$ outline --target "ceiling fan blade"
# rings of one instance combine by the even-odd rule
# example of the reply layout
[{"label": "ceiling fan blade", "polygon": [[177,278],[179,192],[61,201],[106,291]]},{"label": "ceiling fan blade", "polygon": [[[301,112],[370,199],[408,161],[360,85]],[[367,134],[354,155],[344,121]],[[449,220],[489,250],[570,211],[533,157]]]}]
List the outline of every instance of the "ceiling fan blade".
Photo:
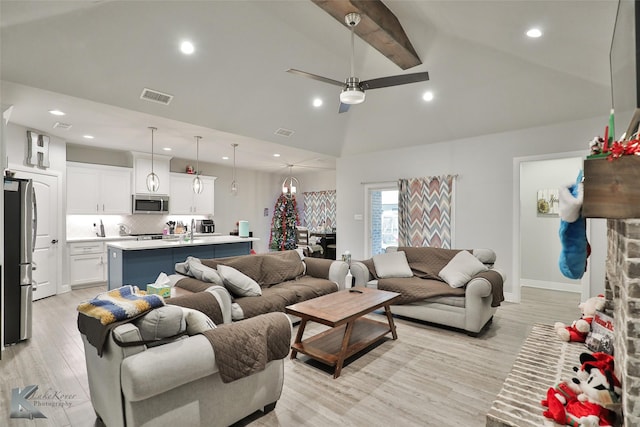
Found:
[{"label": "ceiling fan blade", "polygon": [[360,86],[363,90],[381,88],[425,81],[429,80],[428,72],[422,72],[418,73],[406,74],[379,78],[360,82]]},{"label": "ceiling fan blade", "polygon": [[345,104],[341,102],[339,106],[339,107],[338,113],[344,113],[348,111],[350,106],[350,104]]},{"label": "ceiling fan blade", "polygon": [[345,83],[332,79],[317,75],[298,70],[294,69],[288,69],[287,72],[305,77],[313,79],[319,81],[327,83],[341,87],[345,87]]}]

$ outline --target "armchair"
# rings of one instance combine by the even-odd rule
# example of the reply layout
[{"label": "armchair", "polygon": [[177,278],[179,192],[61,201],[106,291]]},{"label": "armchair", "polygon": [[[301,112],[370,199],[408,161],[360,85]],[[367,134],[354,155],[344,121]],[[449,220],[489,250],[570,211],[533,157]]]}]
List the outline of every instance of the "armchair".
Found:
[{"label": "armchair", "polygon": [[[108,427],[173,425],[188,426],[228,426],[259,410],[268,412],[274,409],[283,387],[284,369],[283,359],[269,361],[263,370],[230,382],[224,382],[218,363],[223,355],[217,345],[215,352],[207,336],[193,333],[206,323],[211,324],[203,313],[175,306],[165,306],[152,311],[168,309],[179,312],[177,323],[187,330],[190,335],[171,342],[153,347],[139,344],[143,339],[148,341],[144,328],[139,321],[119,325],[108,334],[100,357],[86,335],[82,334],[84,346],[91,400],[96,413]],[[225,325],[220,328],[241,328],[243,323],[260,322],[262,316],[282,316],[288,319],[285,324],[277,317],[282,330],[276,331],[281,339],[290,339],[291,324],[285,313],[272,313],[234,324]],[[162,311],[160,322],[170,321],[171,316]],[[152,330],[167,329],[156,324]]]}]

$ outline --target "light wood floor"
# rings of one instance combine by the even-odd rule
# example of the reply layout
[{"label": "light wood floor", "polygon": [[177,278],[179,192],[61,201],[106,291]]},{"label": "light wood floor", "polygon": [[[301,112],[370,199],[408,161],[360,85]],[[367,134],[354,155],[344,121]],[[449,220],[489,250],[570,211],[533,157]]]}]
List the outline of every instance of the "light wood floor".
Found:
[{"label": "light wood floor", "polygon": [[[490,329],[475,339],[463,333],[403,319],[396,319],[398,341],[387,340],[346,365],[340,377],[334,380],[330,371],[300,355],[296,361],[286,358],[284,390],[275,410],[267,415],[255,414],[240,422],[239,426],[381,426],[386,425],[409,426],[485,426],[485,416],[509,372],[521,345],[534,323],[570,322],[579,316],[579,294],[522,288],[522,304],[505,303],[499,308]],[[0,363],[0,426],[102,426],[96,419],[90,402],[83,348],[76,326],[76,305],[100,292],[101,288],[86,288],[34,302],[33,337],[28,341],[6,348]],[[38,385],[38,394],[49,393],[49,402],[59,397],[65,408],[40,407],[47,420],[9,419],[11,388],[23,387],[31,384]],[[317,333],[325,327],[309,323],[305,336]]]}]

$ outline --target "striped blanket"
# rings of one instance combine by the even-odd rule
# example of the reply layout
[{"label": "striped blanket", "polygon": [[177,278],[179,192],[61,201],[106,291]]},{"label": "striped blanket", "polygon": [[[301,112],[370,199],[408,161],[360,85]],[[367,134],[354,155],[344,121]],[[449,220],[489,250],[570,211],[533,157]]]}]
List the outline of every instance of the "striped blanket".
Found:
[{"label": "striped blanket", "polygon": [[79,312],[91,317],[98,319],[102,325],[107,325],[117,321],[129,319],[157,307],[165,305],[164,300],[160,295],[147,295],[140,293],[137,287],[128,285],[98,295],[94,298],[87,302],[82,303],[76,308]]}]

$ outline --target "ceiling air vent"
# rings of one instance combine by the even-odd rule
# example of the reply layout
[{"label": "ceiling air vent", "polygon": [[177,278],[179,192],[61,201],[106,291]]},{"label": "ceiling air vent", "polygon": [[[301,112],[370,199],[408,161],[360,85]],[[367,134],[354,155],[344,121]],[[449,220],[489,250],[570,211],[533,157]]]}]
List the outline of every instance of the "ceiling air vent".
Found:
[{"label": "ceiling air vent", "polygon": [[278,128],[274,133],[277,135],[285,137],[287,137],[287,138],[294,134],[294,131],[292,130],[287,129],[283,128]]},{"label": "ceiling air vent", "polygon": [[71,128],[72,126],[71,124],[60,122],[56,122],[53,126],[53,128],[59,128],[57,129],[67,130]]},{"label": "ceiling air vent", "polygon": [[149,101],[166,105],[170,103],[173,98],[173,95],[166,94],[161,92],[146,88],[144,88],[140,97],[141,99]]}]

